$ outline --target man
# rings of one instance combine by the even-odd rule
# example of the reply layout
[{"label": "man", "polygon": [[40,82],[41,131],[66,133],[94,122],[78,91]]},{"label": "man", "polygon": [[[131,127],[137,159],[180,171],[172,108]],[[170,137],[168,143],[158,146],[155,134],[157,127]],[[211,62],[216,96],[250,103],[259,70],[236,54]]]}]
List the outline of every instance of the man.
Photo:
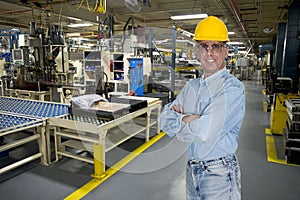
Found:
[{"label": "man", "polygon": [[162,130],[172,137],[176,135],[179,140],[189,143],[186,176],[186,185],[187,199],[192,200],[200,199],[211,200],[232,200],[241,199],[241,192],[240,171],[238,162],[235,153],[238,146],[238,136],[244,115],[245,111],[245,96],[243,84],[236,78],[228,73],[225,66],[225,60],[228,55],[228,48],[226,44],[229,41],[227,28],[221,20],[213,16],[211,16],[199,22],[196,28],[194,39],[196,42],[195,52],[201,63],[203,70],[203,77],[190,80],[188,82],[173,102],[166,105],[159,118],[159,125]]}]

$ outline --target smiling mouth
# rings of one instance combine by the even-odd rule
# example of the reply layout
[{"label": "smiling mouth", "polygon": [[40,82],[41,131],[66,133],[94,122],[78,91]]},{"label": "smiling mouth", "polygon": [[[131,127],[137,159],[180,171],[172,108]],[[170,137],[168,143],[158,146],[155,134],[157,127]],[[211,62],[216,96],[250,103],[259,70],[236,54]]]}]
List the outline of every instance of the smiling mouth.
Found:
[{"label": "smiling mouth", "polygon": [[210,59],[208,60],[206,61],[210,63],[212,62],[214,62],[216,61],[212,59]]}]

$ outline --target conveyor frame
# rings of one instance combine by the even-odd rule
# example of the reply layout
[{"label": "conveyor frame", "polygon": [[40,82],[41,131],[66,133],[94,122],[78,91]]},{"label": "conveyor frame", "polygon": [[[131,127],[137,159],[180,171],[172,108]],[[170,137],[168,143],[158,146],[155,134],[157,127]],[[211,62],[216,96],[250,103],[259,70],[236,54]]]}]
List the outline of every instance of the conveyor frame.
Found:
[{"label": "conveyor frame", "polygon": [[46,165],[50,164],[50,149],[49,145],[51,140],[46,138],[47,124],[47,118],[50,116],[60,117],[65,115],[61,113],[67,112],[67,105],[50,102],[43,102],[35,100],[22,99],[9,97],[0,97],[0,137],[9,136],[7,135],[17,134],[21,131],[28,130],[33,130],[33,134],[29,134],[21,139],[14,140],[0,146],[0,152],[9,151],[13,149],[29,143],[35,140],[38,144],[39,152],[22,159],[4,167],[0,169],[0,174],[5,173],[13,169],[39,158],[41,159],[41,164]]},{"label": "conveyor frame", "polygon": [[[26,157],[18,161],[1,168],[0,169],[0,174],[5,173],[13,169],[32,161],[39,158],[41,159],[41,163],[46,165],[48,163],[46,153],[47,155],[45,136],[45,130],[43,126],[44,122],[43,120],[34,118],[30,118],[31,121],[23,124],[19,124],[15,126],[9,127],[2,129],[0,129],[0,137],[8,135],[15,134],[23,130],[31,129],[35,130],[34,131],[33,135],[30,135],[21,139],[15,140],[7,144],[1,145],[0,148],[0,152],[4,152],[31,142],[36,140],[38,142],[39,148],[39,152],[35,154]],[[17,117],[20,119],[25,119],[30,117],[21,116],[17,116],[9,113],[0,113],[1,116],[4,116],[9,117],[7,116]]]},{"label": "conveyor frame", "polygon": [[[163,103],[157,98],[152,98],[156,100],[150,103],[148,101],[148,106],[146,107],[118,118],[110,121],[106,121],[102,124],[98,125],[87,121],[79,121],[77,118],[70,115],[62,118],[49,118],[49,127],[54,128],[55,146],[55,152],[56,162],[64,156],[86,162],[94,165],[94,172],[93,177],[101,179],[105,176],[105,153],[131,138],[144,131],[145,131],[145,140],[149,142],[150,132],[150,128],[155,125],[157,125],[156,130],[157,135],[160,131],[157,121]],[[134,128],[129,122],[143,115],[146,114],[146,122],[145,126],[133,131],[122,139],[115,143],[108,143],[110,135],[110,130],[119,126],[130,126],[131,130]],[[70,153],[71,152],[66,151],[66,147],[71,147],[77,149],[93,151],[93,159]],[[151,119],[151,115],[155,109],[157,111],[155,119]],[[68,140],[62,143],[62,138],[63,138]],[[119,132],[116,136],[120,136],[123,133]],[[86,143],[83,146],[82,142]]]}]

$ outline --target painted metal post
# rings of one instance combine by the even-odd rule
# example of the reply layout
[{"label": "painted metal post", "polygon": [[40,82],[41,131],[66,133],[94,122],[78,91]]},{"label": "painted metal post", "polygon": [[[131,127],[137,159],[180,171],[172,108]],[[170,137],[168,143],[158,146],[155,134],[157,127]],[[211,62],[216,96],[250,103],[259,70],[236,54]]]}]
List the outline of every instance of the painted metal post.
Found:
[{"label": "painted metal post", "polygon": [[99,138],[99,144],[93,144],[94,156],[94,174],[91,176],[95,178],[102,179],[104,176],[105,178],[105,136],[107,132],[108,131],[104,131],[106,132],[100,133]]},{"label": "painted metal post", "polygon": [[176,29],[174,25],[172,28],[172,55],[171,72],[171,100],[172,102],[175,98],[174,92],[175,88],[175,66],[176,50]]}]

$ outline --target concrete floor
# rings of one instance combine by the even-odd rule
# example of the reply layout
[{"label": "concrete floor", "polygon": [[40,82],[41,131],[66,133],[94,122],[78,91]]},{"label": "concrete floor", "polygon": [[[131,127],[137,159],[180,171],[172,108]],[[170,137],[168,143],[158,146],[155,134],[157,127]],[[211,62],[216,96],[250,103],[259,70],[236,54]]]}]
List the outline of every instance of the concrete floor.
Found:
[{"label": "concrete floor", "polygon": [[[300,199],[300,167],[273,163],[267,161],[265,128],[269,128],[270,114],[263,112],[263,106],[262,102],[266,98],[260,93],[263,88],[256,80],[244,81],[246,89],[246,115],[241,130],[239,140],[239,148],[237,154],[240,162],[242,173],[242,200],[296,200]],[[185,152],[186,146],[182,143],[165,136],[122,169],[82,198],[82,199],[91,200],[99,199],[104,200],[138,200],[143,199],[148,200],[181,200],[185,199],[185,166],[186,156]],[[37,163],[31,165],[30,169],[25,169],[20,173],[10,173],[11,177],[0,183],[0,192],[2,200],[15,200],[19,199],[30,200],[40,199],[47,200],[63,199],[91,180],[90,174],[93,172],[91,165],[68,159],[64,159],[56,163],[49,166],[42,166]]]}]

